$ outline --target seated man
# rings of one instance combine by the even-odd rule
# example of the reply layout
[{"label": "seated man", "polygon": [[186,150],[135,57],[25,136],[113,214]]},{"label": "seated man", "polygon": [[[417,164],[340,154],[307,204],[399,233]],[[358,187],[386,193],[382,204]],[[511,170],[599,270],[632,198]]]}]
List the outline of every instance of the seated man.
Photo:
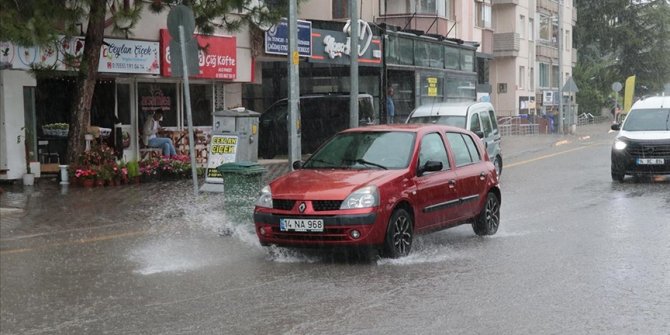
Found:
[{"label": "seated man", "polygon": [[176,156],[176,151],[174,145],[171,139],[157,136],[158,131],[161,129],[160,122],[162,120],[163,114],[162,110],[158,110],[154,113],[152,118],[148,118],[145,123],[143,129],[143,139],[145,144],[149,147],[158,148],[162,148],[164,156]]}]

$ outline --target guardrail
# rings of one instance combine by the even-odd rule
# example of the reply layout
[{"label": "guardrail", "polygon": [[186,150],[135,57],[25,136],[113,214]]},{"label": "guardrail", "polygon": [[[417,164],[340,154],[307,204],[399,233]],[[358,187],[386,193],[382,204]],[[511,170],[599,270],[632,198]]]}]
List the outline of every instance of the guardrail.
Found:
[{"label": "guardrail", "polygon": [[529,117],[519,116],[508,117],[502,117],[498,118],[498,126],[501,136],[518,135],[539,135],[539,124],[533,123],[529,123],[528,118]]},{"label": "guardrail", "polygon": [[590,113],[583,113],[578,116],[577,121],[577,125],[580,126],[591,124],[600,123],[611,120],[608,116],[595,116]]}]

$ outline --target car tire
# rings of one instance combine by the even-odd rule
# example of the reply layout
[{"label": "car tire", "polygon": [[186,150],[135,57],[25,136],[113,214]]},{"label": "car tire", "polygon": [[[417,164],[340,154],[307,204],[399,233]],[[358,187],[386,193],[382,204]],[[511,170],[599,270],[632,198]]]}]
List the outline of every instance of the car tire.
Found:
[{"label": "car tire", "polygon": [[500,221],[500,201],[497,195],[493,192],[489,192],[481,212],[476,217],[472,225],[474,233],[479,236],[492,235],[496,233],[498,229]]},{"label": "car tire", "polygon": [[615,181],[622,183],[624,180],[625,174],[620,172],[617,170],[613,168],[612,167],[611,174],[612,180]]},{"label": "car tire", "polygon": [[498,178],[500,178],[502,173],[503,167],[502,159],[500,156],[496,156],[493,163],[495,167],[495,169],[497,173]]},{"label": "car tire", "polygon": [[388,224],[383,253],[385,257],[392,258],[397,258],[406,256],[410,253],[413,239],[413,220],[410,214],[404,209],[400,208],[395,210],[392,214]]}]

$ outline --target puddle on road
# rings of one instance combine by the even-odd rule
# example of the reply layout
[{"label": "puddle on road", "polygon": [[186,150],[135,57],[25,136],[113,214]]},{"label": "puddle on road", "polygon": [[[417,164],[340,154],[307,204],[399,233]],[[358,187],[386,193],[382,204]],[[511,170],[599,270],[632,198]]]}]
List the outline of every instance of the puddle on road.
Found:
[{"label": "puddle on road", "polygon": [[161,239],[152,242],[140,249],[135,250],[129,255],[129,259],[139,264],[139,268],[133,272],[144,275],[167,272],[181,272],[196,269],[208,265],[207,257],[202,257],[208,252],[190,241],[185,240],[165,239]]}]

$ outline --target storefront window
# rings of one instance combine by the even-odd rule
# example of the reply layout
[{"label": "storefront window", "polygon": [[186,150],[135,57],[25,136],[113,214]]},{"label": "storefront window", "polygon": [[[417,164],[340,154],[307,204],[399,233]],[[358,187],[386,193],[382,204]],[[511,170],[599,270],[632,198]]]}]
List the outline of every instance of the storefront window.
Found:
[{"label": "storefront window", "polygon": [[414,45],[415,49],[414,51],[415,61],[416,66],[423,66],[427,67],[430,66],[430,43],[425,41],[415,41]]},{"label": "storefront window", "polygon": [[[212,126],[213,118],[212,119],[213,98],[212,85],[206,84],[190,84],[190,95],[192,110],[193,125],[196,127],[203,126]],[[183,118],[184,122],[184,126],[188,126],[186,111],[186,107],[184,107]]]},{"label": "storefront window", "polygon": [[446,101],[472,101],[476,100],[476,76],[448,75],[446,82]]},{"label": "storefront window", "polygon": [[398,38],[397,48],[398,60],[398,64],[409,65],[414,65],[414,40],[407,38]]},{"label": "storefront window", "polygon": [[422,74],[420,79],[421,87],[421,98],[420,105],[435,103],[443,101],[444,93],[444,79],[442,75],[436,74]]},{"label": "storefront window", "polygon": [[460,70],[460,53],[459,49],[451,47],[446,47],[445,50],[445,67],[448,69]]},{"label": "storefront window", "polygon": [[142,125],[148,116],[152,115],[154,111],[161,109],[163,112],[163,120],[160,126],[167,127],[178,127],[177,100],[177,85],[173,83],[139,83],[138,86],[139,124]]},{"label": "storefront window", "polygon": [[121,124],[131,124],[131,118],[130,89],[130,84],[117,84],[117,116]]},{"label": "storefront window", "polygon": [[442,45],[435,43],[430,43],[430,50],[429,54],[430,58],[430,67],[439,68],[444,68],[444,49]]}]

